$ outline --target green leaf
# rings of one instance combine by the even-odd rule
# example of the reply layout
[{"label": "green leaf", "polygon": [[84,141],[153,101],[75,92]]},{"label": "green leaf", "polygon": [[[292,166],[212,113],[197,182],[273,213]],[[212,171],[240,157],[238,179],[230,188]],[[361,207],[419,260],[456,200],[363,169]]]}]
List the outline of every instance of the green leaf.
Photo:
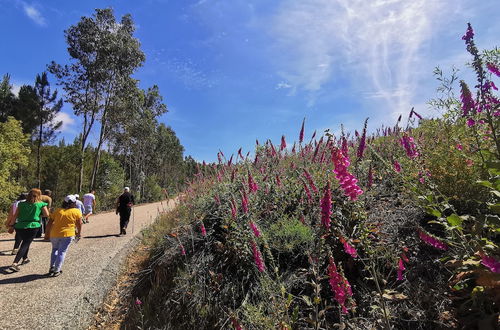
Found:
[{"label": "green leaf", "polygon": [[493,184],[489,181],[483,180],[479,180],[475,182],[477,183],[484,186],[489,188],[493,188]]},{"label": "green leaf", "polygon": [[463,220],[461,217],[454,213],[453,214],[447,217],[446,218],[449,224],[454,227],[458,227],[461,228],[461,223],[462,225]]},{"label": "green leaf", "polygon": [[429,207],[426,208],[427,213],[434,216],[439,218],[442,215],[441,212],[433,208]]}]

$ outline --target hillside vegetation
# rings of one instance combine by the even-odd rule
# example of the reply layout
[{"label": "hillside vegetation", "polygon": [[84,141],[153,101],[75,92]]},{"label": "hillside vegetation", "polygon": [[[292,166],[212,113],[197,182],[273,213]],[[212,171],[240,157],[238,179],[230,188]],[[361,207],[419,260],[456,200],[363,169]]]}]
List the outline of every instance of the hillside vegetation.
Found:
[{"label": "hillside vegetation", "polygon": [[162,218],[146,236],[152,247],[148,266],[134,290],[125,328],[190,329],[226,328],[245,329],[348,329],[393,328],[400,329],[473,328],[494,329],[498,321],[500,291],[499,204],[500,191],[499,104],[494,83],[499,76],[500,52],[496,50],[480,53],[475,46],[470,24],[463,39],[472,58],[472,68],[478,76],[475,88],[460,80],[460,100],[455,99],[452,88],[457,77],[446,78],[437,70],[442,95],[431,103],[446,112],[439,119],[425,119],[412,110],[404,124],[401,117],[393,127],[381,127],[369,135],[366,122],[362,132],[335,136],[327,131],[323,136],[306,137],[306,123],[302,123],[298,141],[292,145],[283,136],[279,145],[257,142],[255,154],[251,159],[238,152],[230,157],[218,152],[218,164],[202,164],[176,210]]}]

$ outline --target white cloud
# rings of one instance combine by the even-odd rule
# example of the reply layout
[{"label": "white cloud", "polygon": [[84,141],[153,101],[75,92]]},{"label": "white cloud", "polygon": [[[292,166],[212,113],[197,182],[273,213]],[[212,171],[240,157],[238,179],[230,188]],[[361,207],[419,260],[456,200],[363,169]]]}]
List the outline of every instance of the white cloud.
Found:
[{"label": "white cloud", "polygon": [[271,33],[276,40],[278,49],[283,56],[281,58],[280,75],[293,86],[308,92],[313,99],[320,95],[324,86],[340,78],[345,79],[367,99],[378,99],[384,102],[391,111],[398,109],[410,109],[419,77],[421,65],[427,60],[422,54],[427,43],[432,37],[438,21],[442,27],[447,21],[446,14],[457,10],[460,3],[429,0],[415,0],[411,1],[397,0],[300,0],[284,2],[277,15],[273,17]]},{"label": "white cloud", "polygon": [[292,88],[292,85],[284,81],[281,82],[276,85],[276,88],[277,90],[282,89],[288,89]]},{"label": "white cloud", "polygon": [[23,9],[26,15],[34,22],[38,25],[42,26],[46,26],[46,20],[40,12],[35,6],[22,2]]},{"label": "white cloud", "polygon": [[62,125],[59,130],[61,132],[73,132],[74,130],[73,126],[75,122],[75,120],[73,116],[64,112],[59,112],[54,119],[55,124],[56,123],[60,121],[63,121]]},{"label": "white cloud", "polygon": [[11,90],[14,95],[18,96],[19,94],[20,89],[22,85],[14,83],[11,83],[12,88]]}]

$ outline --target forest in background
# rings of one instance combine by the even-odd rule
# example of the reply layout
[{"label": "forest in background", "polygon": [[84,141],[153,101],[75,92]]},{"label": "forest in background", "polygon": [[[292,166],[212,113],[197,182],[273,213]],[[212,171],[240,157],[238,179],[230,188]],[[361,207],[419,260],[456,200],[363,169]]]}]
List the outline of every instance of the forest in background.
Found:
[{"label": "forest in background", "polygon": [[[115,17],[112,9],[96,9],[93,16],[83,18],[64,32],[68,47],[68,62],[63,64],[51,62],[36,75],[33,85],[24,85],[15,95],[9,73],[5,73],[0,83],[0,213],[7,211],[10,204],[20,192],[34,187],[51,190],[56,201],[60,201],[66,194],[75,193],[82,195],[92,189],[96,190],[98,209],[110,209],[124,186],[130,186],[140,202],[156,201],[182,189],[186,180],[195,173],[196,163],[192,157],[184,157],[184,148],[172,128],[159,121],[159,117],[168,112],[159,89],[156,85],[143,89],[139,87],[139,81],[132,76],[146,60],[138,39],[134,37],[135,25],[130,15],[125,15],[118,21]],[[58,117],[64,102],[71,107],[77,119],[79,133],[73,142],[57,138],[63,123]],[[97,140],[89,139],[97,134]]]}]

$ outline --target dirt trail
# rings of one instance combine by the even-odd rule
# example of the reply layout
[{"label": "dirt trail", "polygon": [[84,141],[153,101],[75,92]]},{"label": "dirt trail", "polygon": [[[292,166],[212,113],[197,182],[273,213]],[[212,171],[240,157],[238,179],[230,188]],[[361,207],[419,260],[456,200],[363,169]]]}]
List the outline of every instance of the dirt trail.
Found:
[{"label": "dirt trail", "polygon": [[21,272],[12,273],[7,269],[15,257],[10,255],[13,245],[13,235],[0,234],[0,309],[4,313],[0,320],[0,329],[73,329],[86,327],[95,309],[101,302],[106,293],[114,283],[120,267],[120,263],[137,240],[137,236],[143,228],[151,224],[159,213],[171,209],[174,205],[174,201],[164,202],[135,206],[133,214],[134,222],[130,221],[126,236],[117,237],[119,230],[119,218],[113,211],[92,216],[89,224],[83,225],[82,238],[79,242],[70,246],[63,267],[63,272],[59,277],[51,278],[46,276],[49,267],[51,248],[51,243],[37,239],[32,243],[29,254],[31,262],[21,267]]}]

